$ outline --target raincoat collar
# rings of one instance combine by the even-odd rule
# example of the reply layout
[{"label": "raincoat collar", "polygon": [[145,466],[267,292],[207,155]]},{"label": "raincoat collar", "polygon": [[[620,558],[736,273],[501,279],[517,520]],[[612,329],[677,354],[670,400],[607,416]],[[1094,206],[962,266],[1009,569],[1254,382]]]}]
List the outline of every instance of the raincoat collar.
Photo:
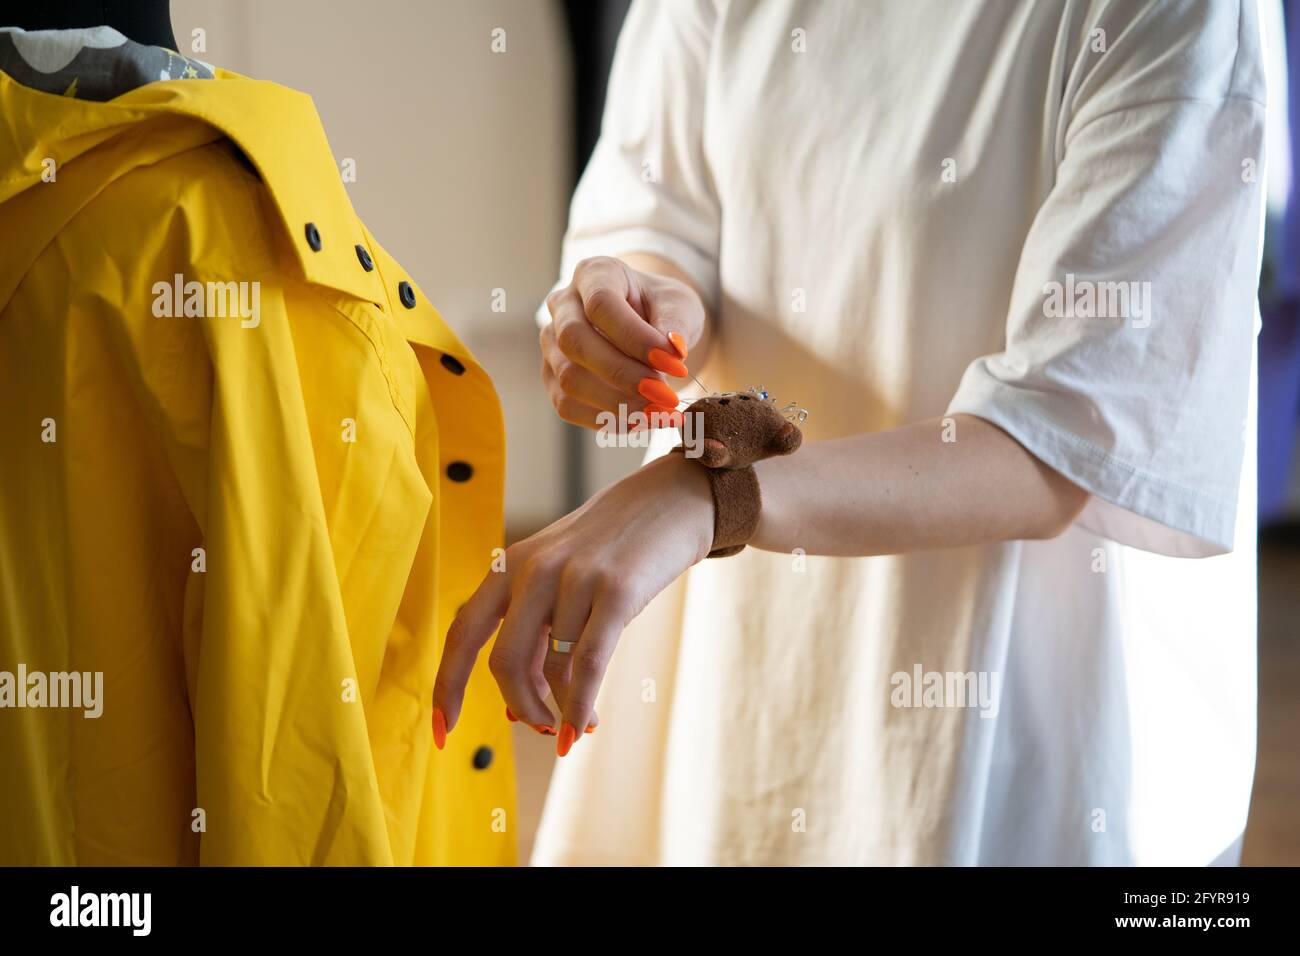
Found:
[{"label": "raincoat collar", "polygon": [[[356,245],[366,243],[365,233],[349,199],[313,103],[307,95],[270,82],[254,80],[218,68],[214,80],[155,81],[106,102],[92,102],[31,90],[0,71],[0,204],[41,183],[49,158],[61,168],[115,137],[130,136],[139,124],[152,120],[173,120],[177,127],[204,125],[211,131],[211,140],[228,137],[248,158],[264,182],[282,220],[287,239],[306,281],[337,290],[387,309],[387,299],[378,274],[359,267]],[[141,165],[166,157],[155,153],[162,138],[140,137]]]}]

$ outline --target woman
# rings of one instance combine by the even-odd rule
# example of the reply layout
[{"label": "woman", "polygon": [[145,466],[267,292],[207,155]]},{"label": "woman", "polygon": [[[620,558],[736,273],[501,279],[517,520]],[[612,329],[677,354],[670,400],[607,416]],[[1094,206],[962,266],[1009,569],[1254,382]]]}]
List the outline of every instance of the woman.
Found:
[{"label": "woman", "polygon": [[[704,471],[682,455],[662,457],[508,553],[505,574],[489,574],[450,630],[434,701],[454,729],[464,675],[500,620],[490,664],[513,714],[541,728],[554,721],[543,700],[548,682],[561,709],[561,754],[534,857],[537,863],[1199,864],[1235,861],[1248,804],[1254,748],[1251,372],[1261,215],[1263,83],[1254,3],[723,3],[637,3],[620,39],[601,140],[573,202],[562,286],[550,298],[541,338],[544,386],[564,419],[593,428],[602,410],[670,403],[655,367],[680,371],[661,353],[709,353],[699,377],[719,391],[757,384],[810,410],[803,449],[757,465],[762,513],[747,550],[708,562],[715,512]],[[603,724],[574,748],[600,689]]]}]

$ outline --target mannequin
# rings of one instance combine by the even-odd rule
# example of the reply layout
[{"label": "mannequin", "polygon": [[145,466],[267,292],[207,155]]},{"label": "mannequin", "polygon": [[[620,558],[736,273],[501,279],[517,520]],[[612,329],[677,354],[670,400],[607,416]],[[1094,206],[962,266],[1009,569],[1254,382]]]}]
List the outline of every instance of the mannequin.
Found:
[{"label": "mannequin", "polygon": [[11,16],[11,20],[0,25],[19,27],[28,31],[84,28],[104,25],[112,27],[131,40],[141,44],[176,50],[177,46],[170,18],[169,0],[62,0],[56,4],[28,4],[22,12]]}]

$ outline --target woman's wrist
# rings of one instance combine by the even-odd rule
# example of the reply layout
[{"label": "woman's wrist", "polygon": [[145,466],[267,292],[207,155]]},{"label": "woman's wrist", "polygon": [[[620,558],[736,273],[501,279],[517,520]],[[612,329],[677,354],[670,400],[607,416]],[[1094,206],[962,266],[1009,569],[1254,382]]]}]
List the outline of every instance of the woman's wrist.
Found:
[{"label": "woman's wrist", "polygon": [[773,551],[785,551],[789,541],[799,537],[789,528],[788,499],[787,490],[794,482],[792,472],[799,467],[801,456],[766,459],[753,465],[757,477],[762,500],[758,521],[750,545],[760,550]]},{"label": "woman's wrist", "polygon": [[711,549],[714,535],[715,507],[707,473],[702,466],[680,454],[669,454],[647,464],[640,472],[655,486],[657,499],[671,501],[673,524],[689,537],[698,550],[698,560],[706,557]]}]

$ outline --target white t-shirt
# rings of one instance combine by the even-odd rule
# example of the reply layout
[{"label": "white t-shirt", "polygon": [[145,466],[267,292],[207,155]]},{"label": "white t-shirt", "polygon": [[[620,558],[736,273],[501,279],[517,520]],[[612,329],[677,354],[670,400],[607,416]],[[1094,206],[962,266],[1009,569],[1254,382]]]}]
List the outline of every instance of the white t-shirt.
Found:
[{"label": "white t-shirt", "polygon": [[1094,496],[1077,522],[1057,539],[848,560],[757,552],[701,563],[655,600],[624,634],[599,699],[601,726],[558,764],[535,849],[535,863],[794,864],[1199,864],[1235,861],[1246,819],[1254,762],[1255,687],[1253,357],[1262,211],[1264,80],[1253,0],[994,3],[658,0],[635,3],[619,43],[601,140],[573,202],[563,275],[583,256],[648,251],[671,258],[707,290],[718,334],[701,379],[719,391],[759,384],[809,409],[807,441],[885,429],[953,411],[988,418]]}]

